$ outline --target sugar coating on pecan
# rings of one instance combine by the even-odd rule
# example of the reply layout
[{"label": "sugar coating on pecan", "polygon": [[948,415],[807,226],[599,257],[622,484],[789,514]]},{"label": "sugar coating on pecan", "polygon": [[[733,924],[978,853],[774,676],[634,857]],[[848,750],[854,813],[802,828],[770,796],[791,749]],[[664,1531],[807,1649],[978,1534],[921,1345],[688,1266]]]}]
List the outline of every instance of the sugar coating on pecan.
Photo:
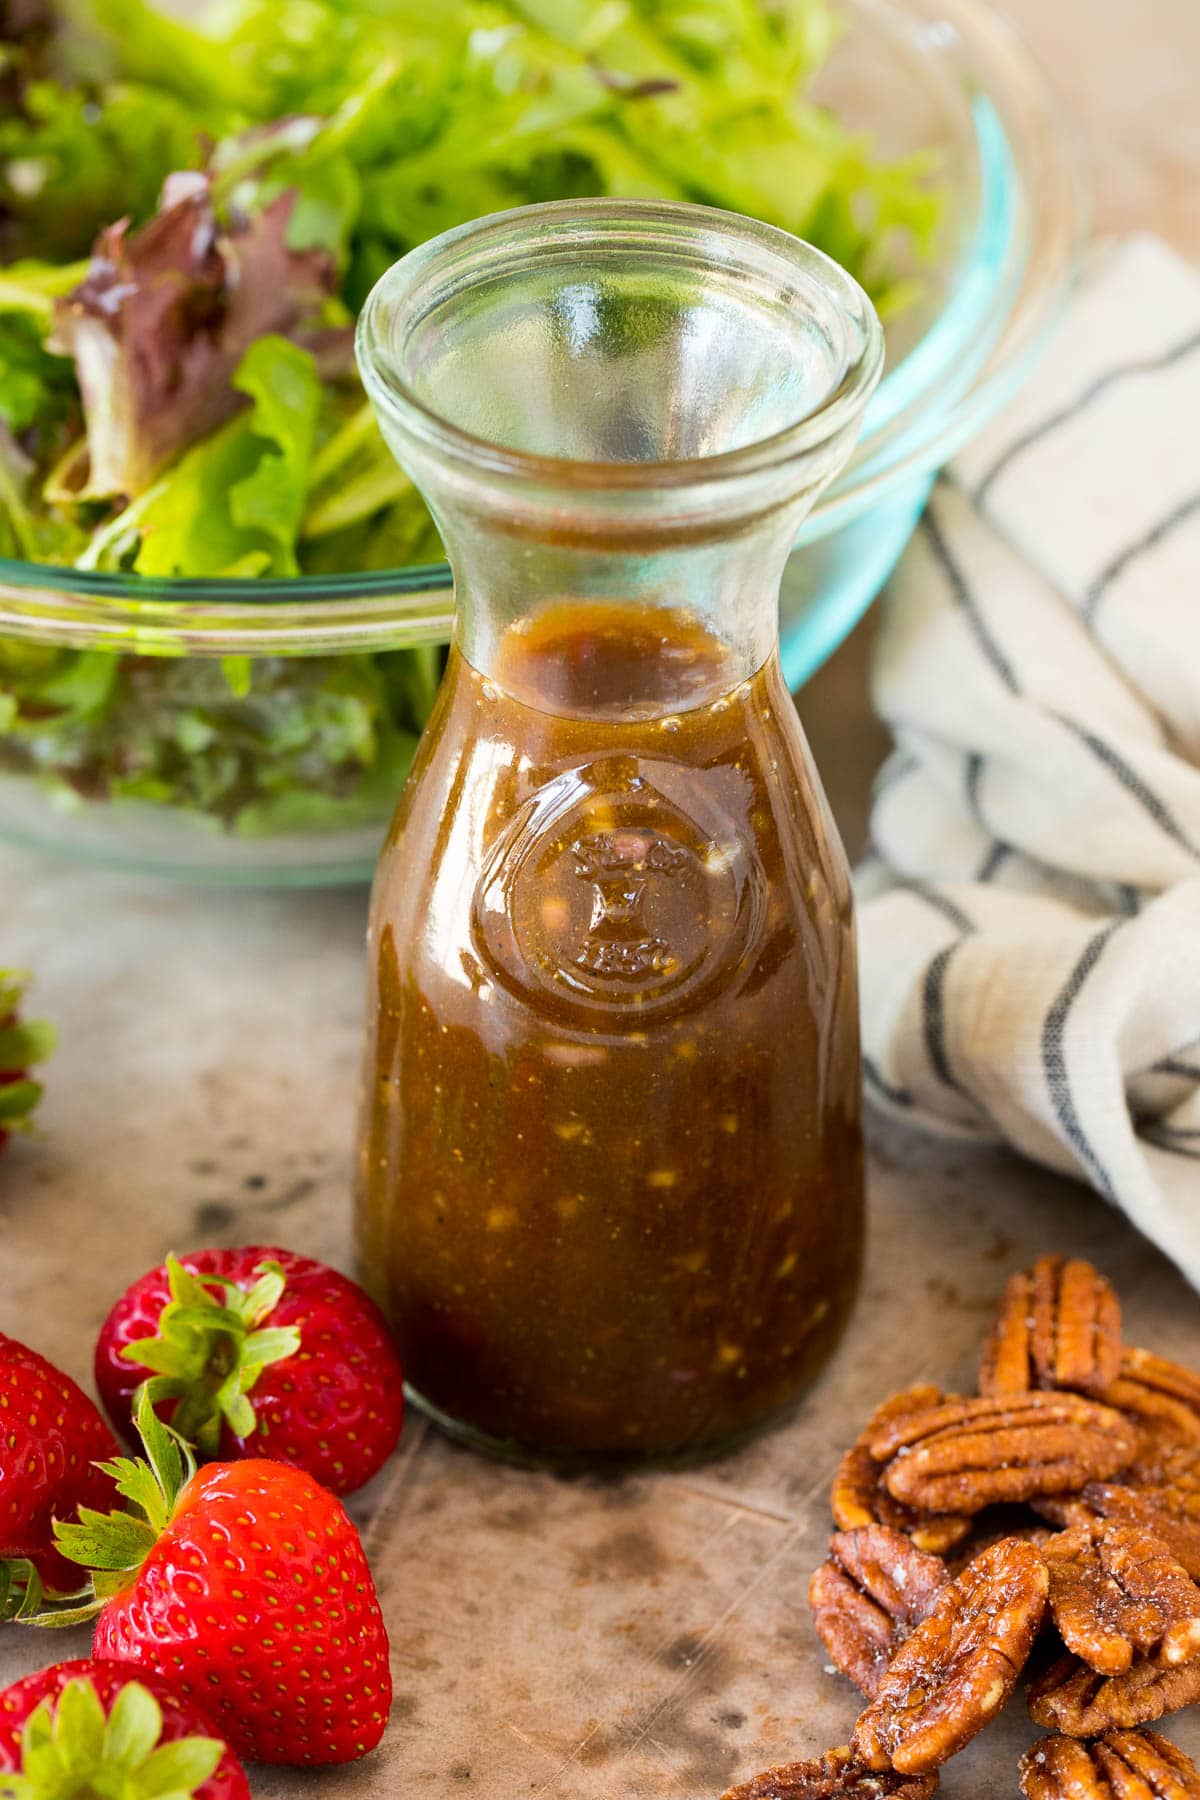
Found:
[{"label": "sugar coating on pecan", "polygon": [[882,1482],[895,1500],[935,1513],[975,1513],[992,1504],[1028,1501],[1039,1496],[1077,1492],[1089,1480],[1106,1479],[1128,1465],[1137,1450],[1136,1432],[1120,1412],[1073,1394],[1032,1392],[1005,1398],[951,1399],[918,1413],[892,1419],[874,1434],[868,1447],[873,1458],[884,1466]]},{"label": "sugar coating on pecan", "polygon": [[1190,1662],[1200,1654],[1200,1589],[1161,1541],[1143,1526],[1098,1520],[1057,1535],[1042,1549],[1050,1575],[1050,1610],[1066,1647],[1099,1672],[1109,1675],[1123,1674],[1139,1656],[1170,1666]]},{"label": "sugar coating on pecan", "polygon": [[831,1490],[831,1509],[837,1527],[846,1532],[877,1523],[906,1534],[920,1550],[940,1556],[966,1536],[971,1521],[960,1515],[935,1516],[901,1504],[882,1485],[880,1464],[873,1458],[868,1447],[872,1437],[896,1419],[941,1404],[944,1398],[940,1389],[926,1383],[893,1395],[875,1411],[860,1437],[841,1459]]},{"label": "sugar coating on pecan", "polygon": [[872,1697],[890,1661],[910,1630],[925,1618],[938,1592],[949,1578],[941,1559],[919,1551],[905,1535],[878,1524],[835,1534],[830,1541],[831,1558],[814,1573],[808,1594],[816,1630],[834,1666],[857,1686],[866,1697]]},{"label": "sugar coating on pecan", "polygon": [[988,1548],[939,1593],[928,1616],[900,1648],[880,1681],[877,1695],[857,1721],[851,1747],[867,1767],[917,1773],[935,1769],[969,1742],[1002,1709],[1023,1669],[1045,1613],[1048,1588],[1047,1568],[1036,1547],[1012,1538]]},{"label": "sugar coating on pecan", "polygon": [[1134,1486],[1169,1487],[1196,1496],[1200,1517],[1200,1442],[1180,1442],[1176,1436],[1166,1437],[1150,1429],[1144,1432],[1138,1454],[1122,1478],[1123,1483]]},{"label": "sugar coating on pecan", "polygon": [[1190,1488],[1174,1486],[1151,1487],[1096,1482],[1089,1484],[1069,1503],[1074,1514],[1073,1523],[1084,1522],[1086,1518],[1099,1518],[1142,1526],[1151,1531],[1194,1581],[1200,1581],[1200,1494]]},{"label": "sugar coating on pecan", "polygon": [[1100,1396],[1106,1403],[1125,1412],[1158,1438],[1200,1444],[1200,1376],[1178,1364],[1139,1348],[1126,1348],[1123,1352],[1118,1374]]},{"label": "sugar coating on pecan", "polygon": [[1097,1737],[1115,1728],[1130,1729],[1153,1722],[1200,1699],[1200,1661],[1169,1669],[1141,1658],[1123,1675],[1105,1677],[1070,1653],[1054,1662],[1029,1688],[1029,1713],[1036,1724],[1079,1738]]},{"label": "sugar coating on pecan", "polygon": [[1168,1740],[1153,1732],[1120,1730],[1087,1744],[1059,1735],[1042,1738],[1027,1751],[1020,1762],[1020,1786],[1026,1800],[1200,1800],[1200,1772],[1190,1757]]},{"label": "sugar coating on pecan", "polygon": [[986,1396],[1012,1395],[1035,1389],[1062,1389],[1098,1394],[1117,1378],[1122,1355],[1120,1302],[1111,1284],[1089,1262],[1049,1255],[1009,1280],[984,1347],[979,1374],[979,1392]]},{"label": "sugar coating on pecan", "polygon": [[782,1765],[766,1770],[742,1784],[728,1790],[721,1800],[931,1800],[939,1785],[936,1774],[913,1777],[867,1770],[853,1759],[849,1750],[845,1747],[829,1751],[816,1759]]}]

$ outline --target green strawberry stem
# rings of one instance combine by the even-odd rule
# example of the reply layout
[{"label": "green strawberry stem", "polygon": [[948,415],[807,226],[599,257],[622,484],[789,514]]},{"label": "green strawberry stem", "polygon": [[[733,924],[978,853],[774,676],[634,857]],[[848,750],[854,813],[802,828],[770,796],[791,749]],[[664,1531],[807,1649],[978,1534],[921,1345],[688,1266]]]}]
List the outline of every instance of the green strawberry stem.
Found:
[{"label": "green strawberry stem", "polygon": [[68,1682],[55,1702],[48,1695],[27,1719],[21,1736],[21,1773],[0,1775],[0,1800],[191,1800],[217,1769],[225,1748],[219,1739],[196,1735],[161,1743],[163,1720],[158,1700],[140,1682],[130,1681],[118,1694],[107,1717],[92,1680],[81,1678]]},{"label": "green strawberry stem", "polygon": [[139,1393],[136,1422],[146,1453],[146,1460],[120,1457],[97,1465],[114,1480],[118,1493],[130,1503],[131,1510],[106,1513],[80,1506],[77,1521],[54,1521],[54,1543],[60,1554],[87,1570],[91,1579],[75,1604],[49,1605],[36,1610],[29,1603],[17,1615],[21,1622],[45,1628],[63,1628],[95,1618],[107,1601],[133,1580],[173,1514],[176,1501],[197,1468],[189,1446],[157,1417],[145,1383]]},{"label": "green strawberry stem", "polygon": [[258,1278],[248,1292],[223,1277],[193,1274],[171,1255],[166,1262],[171,1298],[160,1315],[158,1335],[131,1343],[122,1350],[123,1357],[154,1372],[144,1386],[154,1404],[167,1399],[177,1400],[171,1428],[204,1455],[218,1454],[223,1424],[244,1440],[258,1424],[248,1396],[266,1367],[294,1355],[301,1346],[297,1327],[272,1328],[262,1325],[279,1303],[285,1287],[285,1274],[277,1263],[265,1261],[254,1270]]}]

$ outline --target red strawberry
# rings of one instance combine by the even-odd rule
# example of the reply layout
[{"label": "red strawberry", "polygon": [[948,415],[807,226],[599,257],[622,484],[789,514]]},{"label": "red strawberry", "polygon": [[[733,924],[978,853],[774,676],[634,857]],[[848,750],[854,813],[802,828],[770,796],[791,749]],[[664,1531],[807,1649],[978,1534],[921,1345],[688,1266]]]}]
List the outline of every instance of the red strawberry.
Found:
[{"label": "red strawberry", "polygon": [[24,977],[11,970],[0,969],[0,1151],[12,1131],[25,1128],[42,1092],[40,1084],[28,1077],[28,1068],[49,1056],[54,1046],[54,1029],[44,1022],[21,1022],[18,1016],[18,1006],[24,991]]},{"label": "red strawberry", "polygon": [[96,1349],[95,1374],[101,1398],[118,1429],[129,1435],[135,1395],[149,1375],[152,1399],[175,1430],[205,1457],[268,1456],[304,1469],[337,1494],[355,1491],[375,1474],[397,1446],[403,1415],[402,1373],[397,1353],[380,1310],[353,1282],[323,1264],[279,1248],[203,1250],[153,1270],[130,1287],[105,1320]]},{"label": "red strawberry", "polygon": [[33,1564],[43,1585],[61,1593],[80,1588],[81,1573],[54,1550],[53,1519],[71,1519],[79,1506],[111,1506],[114,1496],[113,1481],[94,1464],[116,1453],[117,1444],[96,1407],[73,1380],[33,1350],[0,1333],[0,1618],[13,1609],[13,1589],[25,1587],[23,1563]]},{"label": "red strawberry", "polygon": [[124,1663],[79,1660],[58,1664],[27,1677],[0,1692],[0,1791],[5,1790],[4,1775],[23,1775],[30,1786],[13,1790],[32,1800],[77,1800],[84,1795],[110,1796],[115,1800],[150,1800],[169,1795],[171,1800],[250,1800],[250,1788],[240,1763],[200,1710],[155,1672]]},{"label": "red strawberry", "polygon": [[392,1698],[387,1636],[373,1582],[356,1530],[338,1500],[302,1471],[265,1459],[213,1464],[196,1471],[143,1395],[137,1418],[151,1463],[123,1459],[112,1467],[121,1493],[138,1507],[138,1513],[86,1514],[78,1524],[58,1526],[55,1540],[69,1556],[95,1570],[95,1655],[154,1668],[211,1715],[226,1740],[248,1760],[296,1765],[343,1763],[373,1750],[385,1728]]}]

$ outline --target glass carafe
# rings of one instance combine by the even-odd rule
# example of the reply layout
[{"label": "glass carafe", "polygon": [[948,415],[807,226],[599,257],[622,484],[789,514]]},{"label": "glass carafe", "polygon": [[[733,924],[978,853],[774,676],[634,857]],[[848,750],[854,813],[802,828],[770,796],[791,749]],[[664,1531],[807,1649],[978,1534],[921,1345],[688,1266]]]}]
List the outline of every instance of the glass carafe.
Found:
[{"label": "glass carafe", "polygon": [[846,458],[881,362],[881,332],[865,295],[841,269],[806,244],[738,216],[663,203],[579,201],[502,213],[434,239],[388,271],[369,298],[359,326],[359,364],[390,446],[434,511],[455,576],[458,623],[445,676],[374,883],[358,1205],[360,1271],[393,1321],[415,1399],[455,1433],[499,1452],[568,1463],[698,1456],[737,1440],[785,1410],[826,1361],[850,1312],[860,1267],[863,1207],[855,950],[847,866],[777,661],[777,598],[783,567],[803,513]]}]

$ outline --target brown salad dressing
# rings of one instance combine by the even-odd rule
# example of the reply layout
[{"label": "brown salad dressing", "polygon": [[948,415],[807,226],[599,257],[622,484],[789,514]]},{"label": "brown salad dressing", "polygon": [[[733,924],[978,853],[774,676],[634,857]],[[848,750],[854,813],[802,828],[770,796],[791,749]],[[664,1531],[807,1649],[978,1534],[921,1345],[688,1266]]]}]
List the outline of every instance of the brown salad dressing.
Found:
[{"label": "brown salad dressing", "polygon": [[486,678],[454,650],[373,889],[370,1008],[358,1220],[362,1271],[393,1321],[409,1380],[421,1399],[468,1436],[563,1459],[696,1454],[744,1435],[785,1408],[821,1369],[846,1320],[858,1279],[863,1221],[856,979],[848,873],[776,659],[733,686],[725,647],[689,612],[593,602],[554,604],[503,635]]}]

